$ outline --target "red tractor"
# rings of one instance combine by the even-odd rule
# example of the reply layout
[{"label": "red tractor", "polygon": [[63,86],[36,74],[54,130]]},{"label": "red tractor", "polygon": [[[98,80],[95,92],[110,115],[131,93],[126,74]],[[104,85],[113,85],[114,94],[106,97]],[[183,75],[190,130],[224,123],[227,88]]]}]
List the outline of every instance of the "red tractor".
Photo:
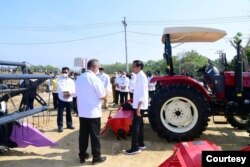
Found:
[{"label": "red tractor", "polygon": [[[153,77],[152,81],[157,82],[157,89],[151,100],[148,115],[152,128],[157,132],[160,137],[165,138],[169,141],[184,141],[191,140],[201,135],[208,125],[209,117],[212,116],[223,115],[231,125],[240,129],[245,129],[249,123],[248,118],[250,111],[250,72],[243,72],[242,58],[240,54],[240,41],[238,44],[237,54],[235,64],[235,71],[225,71],[227,70],[219,71],[210,61],[209,65],[202,67],[198,71],[203,73],[204,77],[204,84],[202,84],[196,80],[190,77],[181,75],[176,75],[173,67],[171,43],[200,42],[213,42],[222,38],[226,35],[225,31],[216,29],[196,27],[174,27],[170,28],[165,28],[162,41],[165,45],[165,50],[164,57],[167,62],[167,68],[168,76]],[[226,58],[224,54],[221,57],[224,66],[226,67]]]}]

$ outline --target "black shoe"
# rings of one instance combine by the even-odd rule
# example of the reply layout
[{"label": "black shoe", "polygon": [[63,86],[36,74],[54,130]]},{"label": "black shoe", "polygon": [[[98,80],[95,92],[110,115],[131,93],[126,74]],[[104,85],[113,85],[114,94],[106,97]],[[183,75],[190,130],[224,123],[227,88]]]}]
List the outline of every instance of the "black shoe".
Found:
[{"label": "black shoe", "polygon": [[139,149],[135,150],[133,149],[129,149],[131,150],[126,150],[122,151],[124,152],[124,154],[128,155],[132,155],[140,153],[142,151]]},{"label": "black shoe", "polygon": [[60,133],[63,132],[63,128],[58,128],[58,132]]},{"label": "black shoe", "polygon": [[92,164],[102,163],[102,162],[106,161],[107,157],[105,156],[102,156],[98,157],[93,157]]},{"label": "black shoe", "polygon": [[76,128],[72,126],[66,128],[68,129],[72,129],[72,130]]},{"label": "black shoe", "polygon": [[81,156],[79,153],[80,163],[85,163],[85,159],[86,161],[89,157],[89,154],[87,153],[86,152],[84,156]]}]

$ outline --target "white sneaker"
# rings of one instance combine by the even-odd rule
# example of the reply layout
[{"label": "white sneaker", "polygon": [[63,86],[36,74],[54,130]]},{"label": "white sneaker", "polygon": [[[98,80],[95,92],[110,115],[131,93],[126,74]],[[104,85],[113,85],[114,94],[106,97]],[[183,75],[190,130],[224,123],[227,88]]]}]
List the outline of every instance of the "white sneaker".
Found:
[{"label": "white sneaker", "polygon": [[147,148],[145,144],[144,146],[139,146],[140,151],[141,150],[145,150]]}]

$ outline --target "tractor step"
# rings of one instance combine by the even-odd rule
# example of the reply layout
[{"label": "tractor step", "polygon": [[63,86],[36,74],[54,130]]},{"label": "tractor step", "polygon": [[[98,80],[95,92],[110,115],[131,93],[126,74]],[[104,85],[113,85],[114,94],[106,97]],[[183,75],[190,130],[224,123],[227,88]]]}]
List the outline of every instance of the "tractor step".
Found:
[{"label": "tractor step", "polygon": [[149,110],[145,111],[143,117],[148,117],[148,111]]},{"label": "tractor step", "polygon": [[215,116],[212,116],[213,120],[213,123],[216,124],[228,124],[228,122],[227,122],[225,118],[225,121],[221,120],[217,121],[216,119],[215,121]]}]

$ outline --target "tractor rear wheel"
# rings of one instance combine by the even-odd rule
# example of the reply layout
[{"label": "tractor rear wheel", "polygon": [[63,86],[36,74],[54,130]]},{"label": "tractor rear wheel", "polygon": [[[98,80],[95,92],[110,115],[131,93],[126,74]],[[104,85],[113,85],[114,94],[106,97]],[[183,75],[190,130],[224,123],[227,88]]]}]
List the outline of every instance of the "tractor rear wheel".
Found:
[{"label": "tractor rear wheel", "polygon": [[155,131],[157,130],[157,121],[156,117],[157,113],[155,111],[153,106],[152,108],[152,100],[154,97],[154,95],[150,101],[150,103],[148,113],[148,119],[152,129]]},{"label": "tractor rear wheel", "polygon": [[248,120],[247,116],[231,115],[227,115],[226,117],[227,121],[231,126],[235,128],[239,129],[243,130],[241,129],[245,129],[247,128],[247,124]]},{"label": "tractor rear wheel", "polygon": [[197,137],[199,137],[206,128],[208,124],[209,105],[207,101],[203,95],[199,91],[192,87],[188,85],[182,84],[172,84],[174,85],[169,85],[158,90],[153,98],[151,102],[151,111],[154,111],[155,115],[156,128],[157,132],[160,137],[165,138],[169,141],[186,141],[191,140]]}]

